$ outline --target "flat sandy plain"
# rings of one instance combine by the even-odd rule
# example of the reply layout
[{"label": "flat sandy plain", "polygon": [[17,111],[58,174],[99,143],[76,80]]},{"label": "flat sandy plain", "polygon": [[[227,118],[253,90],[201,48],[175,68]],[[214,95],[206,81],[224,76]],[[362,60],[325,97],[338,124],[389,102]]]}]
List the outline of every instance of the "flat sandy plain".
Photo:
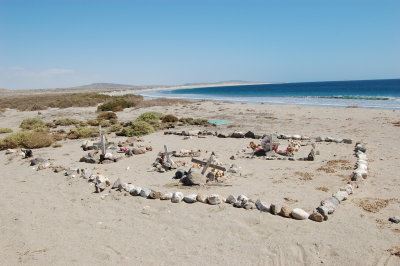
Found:
[{"label": "flat sandy plain", "polygon": [[[156,111],[181,117],[190,117],[231,121],[233,125],[207,128],[217,132],[250,131],[260,134],[276,132],[289,135],[328,136],[335,138],[349,138],[366,142],[369,161],[369,177],[325,222],[319,223],[308,220],[299,221],[254,210],[237,209],[225,203],[215,206],[199,203],[190,204],[146,199],[107,189],[100,194],[94,193],[94,186],[81,178],[69,178],[50,169],[38,171],[29,166],[29,161],[0,152],[1,175],[0,198],[0,265],[7,265],[210,265],[399,265],[400,225],[388,221],[389,216],[400,216],[400,137],[399,128],[392,123],[399,121],[399,111],[352,108],[332,108],[222,103],[203,101],[164,107],[154,107],[138,109],[126,109],[118,114],[119,120],[128,121],[147,111]],[[35,157],[49,158],[53,165],[91,169],[108,177],[112,182],[119,178],[124,182],[164,192],[180,191],[186,194],[204,193],[225,196],[243,194],[255,200],[302,208],[310,213],[321,202],[349,180],[356,159],[353,153],[354,144],[317,143],[320,154],[314,162],[290,161],[270,161],[257,158],[240,158],[230,161],[230,157],[248,146],[250,139],[223,139],[212,136],[185,140],[180,136],[168,135],[158,132],[144,137],[140,145],[152,145],[153,151],[127,158],[114,164],[94,165],[77,162],[85,153],[80,147],[82,140],[60,141],[62,147],[33,150]],[[233,163],[241,167],[242,175],[232,175],[224,186],[180,187],[172,177],[174,172],[161,173],[148,171],[164,143],[172,150],[191,149],[203,151],[201,158],[207,158],[212,150],[226,167]],[[0,115],[0,128],[8,127],[17,131],[20,123],[24,118],[37,117],[49,122],[61,118],[87,119],[96,117],[95,107],[82,108],[53,109],[37,112],[22,112],[8,109]],[[307,146],[301,148],[296,157],[306,156],[311,147]],[[119,141],[127,138],[110,135],[109,140]],[[196,129],[196,127],[182,127],[174,130]],[[188,162],[191,158],[176,158]],[[332,171],[324,171],[329,166]]]}]

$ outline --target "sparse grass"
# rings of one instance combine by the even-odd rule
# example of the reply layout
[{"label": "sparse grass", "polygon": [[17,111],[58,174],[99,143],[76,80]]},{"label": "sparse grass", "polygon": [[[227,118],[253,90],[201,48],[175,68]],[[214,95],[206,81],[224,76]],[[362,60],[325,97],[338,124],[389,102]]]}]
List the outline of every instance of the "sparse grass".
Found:
[{"label": "sparse grass", "polygon": [[71,129],[67,136],[67,138],[72,139],[76,139],[89,138],[93,135],[92,134],[98,131],[98,128],[94,127],[76,127],[78,128]]},{"label": "sparse grass", "polygon": [[156,106],[170,106],[178,104],[187,104],[192,103],[192,102],[188,100],[178,99],[160,98],[156,98],[158,99],[154,99],[146,100],[138,102],[135,108],[144,108]]},{"label": "sparse grass", "polygon": [[8,128],[0,128],[0,134],[8,133],[12,133],[14,131],[12,129]]},{"label": "sparse grass", "polygon": [[38,148],[47,147],[51,146],[54,142],[53,138],[50,134],[42,132],[28,131],[24,131],[20,132],[17,132],[6,137],[0,140],[0,149],[15,148],[27,148],[31,149]]},{"label": "sparse grass", "polygon": [[81,121],[76,119],[65,118],[63,119],[59,119],[54,121],[54,125],[59,126],[63,126],[78,125],[82,122]]},{"label": "sparse grass", "polygon": [[398,122],[392,122],[392,125],[398,127],[400,127],[400,121],[396,121]]},{"label": "sparse grass", "polygon": [[327,187],[323,186],[321,187],[317,187],[314,189],[326,192],[330,191],[329,190]]},{"label": "sparse grass", "polygon": [[46,127],[46,123],[43,121],[37,118],[28,118],[30,119],[25,119],[21,122],[20,127],[21,128],[25,130],[29,130]]},{"label": "sparse grass", "polygon": [[299,179],[304,181],[308,181],[312,180],[314,175],[311,173],[303,172],[299,172],[297,171],[293,174],[300,176],[300,178]]}]

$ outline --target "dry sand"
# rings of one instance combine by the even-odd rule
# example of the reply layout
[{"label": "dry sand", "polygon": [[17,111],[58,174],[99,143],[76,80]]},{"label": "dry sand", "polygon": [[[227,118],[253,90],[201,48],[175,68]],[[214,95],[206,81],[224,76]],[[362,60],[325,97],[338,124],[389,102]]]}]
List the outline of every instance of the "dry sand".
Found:
[{"label": "dry sand", "polygon": [[[118,114],[120,120],[128,121],[147,111],[155,111],[180,116],[233,121],[231,126],[219,126],[211,129],[218,132],[251,131],[260,134],[273,132],[361,140],[367,142],[370,173],[364,185],[340,205],[328,221],[317,223],[309,220],[299,221],[252,210],[237,209],[227,204],[213,206],[201,203],[187,204],[145,199],[106,189],[102,194],[95,194],[93,185],[80,178],[68,178],[49,169],[38,171],[29,166],[29,162],[18,157],[0,152],[1,171],[0,204],[0,265],[24,264],[29,265],[189,265],[400,265],[400,257],[389,253],[400,246],[400,225],[388,222],[389,216],[400,216],[400,186],[399,181],[400,129],[391,123],[399,121],[399,111],[352,108],[331,108],[219,103],[204,101],[191,104],[133,110],[129,108]],[[298,207],[310,212],[348,180],[356,160],[352,151],[355,145],[328,143],[317,144],[320,154],[314,162],[271,161],[245,158],[230,160],[230,156],[248,146],[250,139],[195,138],[183,141],[183,137],[157,133],[143,137],[142,145],[151,145],[154,151],[128,158],[114,164],[94,165],[77,162],[86,153],[80,148],[81,140],[62,141],[62,147],[34,150],[34,156],[50,159],[53,165],[89,168],[106,176],[113,182],[118,178],[138,186],[151,188],[163,192],[182,191],[185,195],[200,192],[208,194],[217,193],[223,196],[244,194],[254,199],[259,198],[266,202]],[[242,170],[242,176],[232,176],[225,187],[177,187],[177,181],[171,178],[175,172],[160,173],[147,171],[165,143],[170,150],[201,149],[203,159],[213,151],[226,166],[235,162]],[[23,118],[38,117],[48,121],[64,117],[86,119],[96,117],[95,108],[70,108],[61,110],[53,109],[39,112],[19,112],[8,109],[0,118],[0,127],[17,129]],[[303,147],[297,156],[307,155],[310,147]],[[127,139],[109,136],[112,141]],[[175,158],[187,162],[190,158]],[[329,166],[334,171],[322,171]],[[177,130],[191,129],[196,127],[184,127]]]}]

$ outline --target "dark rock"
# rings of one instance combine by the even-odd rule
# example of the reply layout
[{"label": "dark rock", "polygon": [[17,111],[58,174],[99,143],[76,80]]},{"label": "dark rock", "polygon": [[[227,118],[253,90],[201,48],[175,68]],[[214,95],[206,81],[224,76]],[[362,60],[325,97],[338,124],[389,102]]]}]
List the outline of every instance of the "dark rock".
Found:
[{"label": "dark rock", "polygon": [[391,217],[390,216],[389,221],[395,223],[400,223],[400,218],[396,217]]},{"label": "dark rock", "polygon": [[42,163],[46,162],[48,160],[39,157],[39,158],[32,159],[31,162],[30,166],[34,166],[39,164]]},{"label": "dark rock", "polygon": [[255,139],[255,134],[253,132],[249,131],[243,136],[246,138],[250,138]]},{"label": "dark rock", "polygon": [[186,173],[184,170],[180,169],[178,169],[175,174],[174,179],[181,179]]},{"label": "dark rock", "polygon": [[80,158],[79,162],[82,162],[94,164],[99,163],[97,162],[99,161],[94,158],[90,156],[85,156],[81,158]]},{"label": "dark rock", "polygon": [[223,133],[220,133],[216,136],[219,138],[227,138],[227,135]]}]

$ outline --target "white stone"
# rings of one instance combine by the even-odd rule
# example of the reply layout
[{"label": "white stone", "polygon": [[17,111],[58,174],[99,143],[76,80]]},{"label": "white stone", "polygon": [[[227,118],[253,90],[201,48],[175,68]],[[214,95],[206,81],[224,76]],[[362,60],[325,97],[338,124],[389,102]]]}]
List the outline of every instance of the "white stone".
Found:
[{"label": "white stone", "polygon": [[258,199],[255,204],[258,210],[259,210],[263,212],[268,212],[270,211],[270,207],[266,204],[263,203],[263,201],[262,203],[260,199]]},{"label": "white stone", "polygon": [[294,208],[296,209],[293,209],[291,214],[294,219],[301,220],[308,219],[309,215],[307,212],[299,208]]},{"label": "white stone", "polygon": [[146,188],[142,188],[141,193],[140,191],[140,196],[146,198],[150,195],[151,191],[150,189]]},{"label": "white stone", "polygon": [[221,203],[222,201],[222,200],[221,196],[214,194],[210,196],[207,199],[208,203],[212,205],[217,205]]},{"label": "white stone", "polygon": [[136,187],[129,193],[133,196],[139,196],[141,192],[142,188],[140,187]]},{"label": "white stone", "polygon": [[334,197],[340,201],[340,202],[346,200],[348,197],[348,193],[345,191],[338,191],[332,195]]},{"label": "white stone", "polygon": [[173,193],[169,192],[167,193],[165,193],[160,196],[160,200],[171,200],[171,199],[173,195]]},{"label": "white stone", "polygon": [[95,179],[95,183],[97,184],[104,183],[107,185],[111,184],[110,183],[109,179],[106,177],[102,175],[97,175]]},{"label": "white stone", "polygon": [[178,203],[182,201],[183,197],[184,197],[182,192],[174,192],[171,199],[171,202],[176,203]]},{"label": "white stone", "polygon": [[341,191],[346,191],[349,195],[354,193],[354,189],[352,185],[350,184],[346,184],[345,186],[340,188]]},{"label": "white stone", "polygon": [[249,199],[247,196],[243,195],[239,195],[237,199],[239,201],[248,201]]},{"label": "white stone", "polygon": [[135,186],[132,184],[125,184],[124,189],[126,191],[130,193],[135,189]]},{"label": "white stone", "polygon": [[190,194],[192,195],[188,195],[183,198],[183,201],[187,203],[194,203],[198,200],[196,200],[197,195],[195,194]]},{"label": "white stone", "polygon": [[297,140],[301,140],[301,136],[296,134],[297,135],[293,135],[292,138],[292,139]]}]

